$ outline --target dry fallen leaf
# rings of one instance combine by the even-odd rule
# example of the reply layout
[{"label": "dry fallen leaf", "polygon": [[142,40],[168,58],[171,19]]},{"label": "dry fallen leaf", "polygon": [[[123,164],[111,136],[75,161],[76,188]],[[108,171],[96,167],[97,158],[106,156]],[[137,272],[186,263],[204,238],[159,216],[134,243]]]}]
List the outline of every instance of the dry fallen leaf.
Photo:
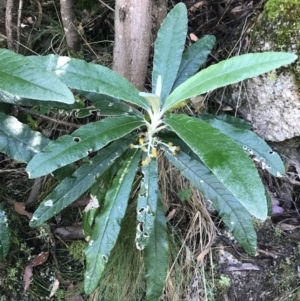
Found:
[{"label": "dry fallen leaf", "polygon": [[193,13],[194,13],[198,10],[196,9],[201,9],[203,7],[207,4],[207,1],[200,1],[198,2],[191,6],[193,7],[190,8],[190,12]]},{"label": "dry fallen leaf", "polygon": [[59,283],[60,284],[58,279],[55,279],[54,283],[53,285],[49,296],[50,298],[54,296],[59,287]]},{"label": "dry fallen leaf", "polygon": [[211,249],[210,247],[208,248],[207,248],[203,251],[197,256],[197,261],[198,265],[202,264],[205,256],[208,254]]},{"label": "dry fallen leaf", "polygon": [[33,266],[29,265],[27,267],[26,265],[25,272],[23,277],[24,287],[24,293],[26,292],[30,284],[31,278],[33,275],[32,271],[32,267]]},{"label": "dry fallen leaf", "polygon": [[299,228],[300,228],[300,225],[294,225],[285,223],[281,223],[277,226],[279,226],[281,230],[287,231],[291,231],[296,229]]},{"label": "dry fallen leaf", "polygon": [[15,210],[18,214],[27,216],[31,221],[33,214],[26,211],[25,208],[25,203],[23,202],[14,202],[14,208]]},{"label": "dry fallen leaf", "polygon": [[231,13],[234,14],[241,13],[243,11],[243,7],[241,6],[237,6],[231,10]]},{"label": "dry fallen leaf", "polygon": [[195,42],[199,39],[198,38],[194,33],[190,33],[189,36],[191,40],[191,41]]},{"label": "dry fallen leaf", "polygon": [[167,221],[170,221],[174,216],[176,212],[176,209],[172,209],[168,214],[166,218]]},{"label": "dry fallen leaf", "polygon": [[229,265],[223,269],[222,268],[222,272],[226,272],[241,271],[252,270],[256,270],[258,271],[263,269],[257,265],[255,265],[251,263],[243,263],[241,264],[235,264]]},{"label": "dry fallen leaf", "polygon": [[47,260],[49,256],[49,252],[42,252],[36,256],[31,262],[30,265],[33,267],[43,264]]}]

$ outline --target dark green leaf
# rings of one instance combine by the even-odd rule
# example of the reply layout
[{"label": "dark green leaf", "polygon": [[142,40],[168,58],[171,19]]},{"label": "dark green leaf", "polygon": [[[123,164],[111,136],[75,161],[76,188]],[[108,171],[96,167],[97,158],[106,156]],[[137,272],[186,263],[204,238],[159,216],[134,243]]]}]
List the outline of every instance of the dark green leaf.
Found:
[{"label": "dark green leaf", "polygon": [[104,94],[121,99],[139,106],[147,110],[149,106],[143,98],[139,96],[139,91],[129,82],[122,76],[106,67],[86,62],[82,60],[66,57],[62,57],[54,55],[50,55],[46,56],[33,56],[29,58],[38,64],[39,66],[55,73],[58,78],[66,85],[71,88],[84,91]]},{"label": "dark green leaf", "polygon": [[256,134],[251,131],[238,128],[226,122],[219,120],[208,114],[198,116],[198,117],[207,122],[215,128],[219,130],[226,135],[230,136],[248,155],[255,156],[253,159],[260,163],[263,169],[267,169],[272,175],[279,177],[283,176],[285,173],[285,168],[281,159],[279,155],[270,148],[267,143]]},{"label": "dark green leaf", "polygon": [[32,159],[32,157],[42,150],[49,142],[50,140],[44,137],[38,132],[33,131],[26,125],[20,122],[14,117],[10,116],[0,113],[0,151],[4,153],[14,159],[20,161],[27,163]]},{"label": "dark green leaf", "polygon": [[55,188],[51,194],[47,196],[34,213],[32,220],[30,222],[30,226],[34,227],[40,225],[55,215],[75,201],[93,185],[99,177],[103,174],[128,147],[130,140],[125,138],[114,142],[102,150],[88,162],[78,168],[72,176],[65,179]]},{"label": "dark green leaf", "polygon": [[41,100],[51,100],[70,104],[74,102],[74,97],[70,90],[58,79],[51,73],[41,68],[35,63],[27,57],[22,56],[6,49],[0,49],[0,91],[6,92],[18,98],[29,98]]},{"label": "dark green leaf", "polygon": [[99,204],[98,198],[94,195],[90,194],[90,199],[88,204],[85,208],[82,214],[82,223],[84,235],[86,240],[89,241],[92,231],[92,227],[96,216],[98,212]]},{"label": "dark green leaf", "polygon": [[87,99],[91,102],[93,103],[100,102],[104,100],[115,103],[115,102],[118,103],[122,101],[118,98],[103,94],[101,94],[93,92],[89,92],[78,90],[78,93],[82,96]]},{"label": "dark green leaf", "polygon": [[218,88],[244,80],[248,78],[254,77],[280,67],[284,65],[289,64],[296,60],[297,56],[291,53],[275,52],[263,52],[265,53],[245,54],[240,56],[234,57],[211,66],[201,71],[176,88],[166,100],[163,109],[166,111],[182,101]]},{"label": "dark green leaf", "polygon": [[81,127],[70,135],[66,135],[61,137],[55,141],[51,141],[44,150],[36,155],[29,163],[26,169],[30,178],[36,178],[47,174],[59,168],[84,157],[88,155],[90,151],[96,151],[102,148],[110,142],[124,136],[144,124],[144,120],[136,117],[122,116],[121,117],[109,118],[98,122],[90,123]]},{"label": "dark green leaf", "polygon": [[183,54],[180,66],[178,72],[176,80],[172,88],[173,91],[176,88],[197,72],[202,65],[206,62],[207,58],[215,44],[215,37],[211,35],[206,35],[197,41],[189,47],[187,49]]},{"label": "dark green leaf", "polygon": [[166,149],[165,151],[165,155],[169,160],[193,185],[200,190],[207,199],[211,201],[213,206],[218,212],[225,224],[243,248],[251,255],[255,255],[257,243],[256,233],[252,223],[252,218],[245,208],[240,203],[225,187],[207,167],[198,161],[194,160],[185,153],[181,151],[175,156],[172,155],[170,151]]},{"label": "dark green leaf", "polygon": [[8,255],[10,244],[10,233],[7,221],[7,218],[2,206],[1,204],[0,207],[0,260],[4,260],[7,255]]},{"label": "dark green leaf", "polygon": [[263,184],[253,163],[240,147],[229,137],[225,135],[204,121],[184,115],[175,115],[171,114],[164,119],[164,123],[171,127],[178,135],[199,157],[204,163],[215,175],[221,182],[238,200],[251,214],[260,219],[264,220],[267,216],[267,206],[265,193]]},{"label": "dark green leaf", "polygon": [[139,111],[128,105],[124,103],[118,102],[111,102],[107,100],[102,100],[102,101],[94,103],[95,108],[100,110],[101,111],[97,114],[100,116],[109,116],[128,115],[137,115],[143,118],[143,114]]},{"label": "dark green leaf", "polygon": [[[52,107],[53,108],[55,107],[56,109],[61,108],[65,108],[69,109],[76,108],[78,107],[78,103],[76,102],[69,104],[56,101],[41,101],[36,99],[22,98],[16,96],[6,92],[0,91],[0,102],[10,104],[22,106],[42,106],[48,108]],[[1,106],[3,105],[2,103]]]},{"label": "dark green leaf", "polygon": [[84,289],[86,294],[91,294],[96,288],[100,280],[105,267],[108,261],[113,248],[119,235],[121,222],[125,214],[133,183],[140,161],[141,154],[140,150],[134,150],[125,161],[114,179],[112,187],[106,194],[104,207],[101,213],[96,219],[94,228],[86,253],[86,270],[84,284]]},{"label": "dark green leaf", "polygon": [[250,130],[252,127],[251,123],[246,121],[246,120],[238,118],[238,117],[233,116],[226,114],[222,114],[224,115],[216,115],[215,118],[217,118],[219,120],[223,121],[232,125],[236,127],[241,129]]},{"label": "dark green leaf", "polygon": [[[182,3],[178,3],[171,11],[164,20],[159,31],[158,32],[155,44],[152,78],[152,93],[160,96],[162,103],[165,101],[171,90],[177,75],[180,64],[185,42],[187,31],[187,11],[185,5]],[[161,82],[159,82],[159,75],[161,78]]]},{"label": "dark green leaf", "polygon": [[[149,238],[153,231],[155,217],[156,213],[158,198],[158,189],[159,191],[158,182],[158,168],[156,159],[152,159],[148,164],[142,167],[142,171],[143,177],[139,194],[137,206],[137,219],[138,223],[136,235],[136,245],[137,249],[142,250],[146,247],[149,242]],[[144,160],[147,155],[148,154],[144,154]]]},{"label": "dark green leaf", "polygon": [[162,294],[166,279],[167,275],[168,265],[168,245],[167,228],[164,208],[159,191],[157,193],[158,200],[157,205],[156,215],[154,223],[154,229],[150,237],[149,242],[147,246],[144,251],[144,258],[146,285],[146,301],[157,301]]}]

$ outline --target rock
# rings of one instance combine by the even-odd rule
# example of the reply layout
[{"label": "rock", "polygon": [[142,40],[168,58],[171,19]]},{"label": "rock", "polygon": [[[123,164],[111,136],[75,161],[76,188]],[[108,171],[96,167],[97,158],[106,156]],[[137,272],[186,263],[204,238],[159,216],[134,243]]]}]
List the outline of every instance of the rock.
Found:
[{"label": "rock", "polygon": [[[262,76],[245,81],[242,86],[238,85],[234,89],[232,100],[246,118],[252,123],[254,131],[264,139],[270,141],[283,141],[300,135],[300,79],[300,64],[298,59],[293,65],[269,73]],[[250,52],[273,51],[287,51],[296,53],[300,53],[300,0],[269,0],[265,6],[262,18],[257,23],[251,33],[251,47]]]},{"label": "rock", "polygon": [[270,76],[270,74],[254,78],[247,81],[244,91],[239,95],[239,91],[234,91],[232,96],[236,103],[242,99],[240,110],[246,118],[247,120],[251,122],[254,131],[264,139],[270,141],[283,141],[300,135],[300,99],[293,75],[285,72],[279,74],[274,78]]}]

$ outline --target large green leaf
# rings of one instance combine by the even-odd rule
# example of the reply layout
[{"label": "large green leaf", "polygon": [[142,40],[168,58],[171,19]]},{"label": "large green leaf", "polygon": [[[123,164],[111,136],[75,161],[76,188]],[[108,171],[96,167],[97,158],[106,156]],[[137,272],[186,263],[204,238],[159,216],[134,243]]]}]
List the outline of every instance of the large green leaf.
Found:
[{"label": "large green leaf", "polygon": [[96,288],[101,278],[101,276],[108,261],[113,248],[119,235],[121,222],[125,214],[133,183],[140,161],[141,154],[140,150],[134,150],[129,157],[125,161],[114,179],[112,187],[106,194],[104,207],[100,215],[96,219],[94,228],[86,253],[86,270],[84,284],[84,289],[87,294],[91,294]]},{"label": "large green leaf", "polygon": [[211,66],[201,71],[186,81],[175,89],[166,100],[163,109],[166,111],[178,103],[184,100],[215,89],[221,87],[241,81],[251,77],[254,77],[282,66],[291,63],[296,60],[297,56],[291,53],[277,52],[265,52],[263,53],[247,54],[231,58]]},{"label": "large green leaf", "polygon": [[164,123],[171,127],[183,141],[187,143],[194,153],[195,152],[204,163],[249,212],[256,217],[264,220],[267,216],[267,205],[264,187],[259,176],[254,164],[240,147],[229,137],[225,135],[207,123],[201,120],[184,115],[175,115],[171,114],[164,119]]},{"label": "large green leaf", "polygon": [[[5,103],[14,105],[23,106],[31,106],[48,108],[52,107],[53,110],[55,108],[58,112],[58,109],[70,109],[68,110],[74,109],[79,107],[78,101],[71,104],[59,102],[57,101],[46,101],[46,100],[41,102],[40,100],[27,98],[21,98],[17,96],[11,94],[7,92],[1,91],[0,92],[0,98],[1,108]],[[35,108],[31,108],[31,110],[35,111]],[[38,112],[36,113],[40,113],[42,112]]]},{"label": "large green leaf", "polygon": [[178,71],[177,77],[172,89],[173,90],[197,72],[199,69],[205,62],[213,47],[215,43],[216,38],[211,35],[206,35],[187,48],[187,50],[183,53],[181,62],[180,67]]},{"label": "large green leaf", "polygon": [[41,100],[51,100],[70,104],[74,102],[74,97],[70,90],[55,76],[51,73],[39,67],[40,66],[28,58],[5,49],[0,49],[0,91],[8,92],[10,94],[14,95],[19,98],[29,98]]},{"label": "large green leaf", "polygon": [[120,117],[109,118],[98,122],[90,123],[81,127],[70,135],[66,135],[61,137],[55,141],[51,141],[45,149],[34,157],[29,163],[26,169],[30,178],[36,178],[47,174],[59,168],[84,157],[88,155],[90,151],[97,151],[112,141],[122,137],[144,124],[143,119],[135,117],[122,116]]},{"label": "large green leaf", "polygon": [[0,151],[4,153],[13,159],[27,163],[32,159],[32,157],[42,150],[49,142],[50,140],[44,137],[38,132],[32,130],[26,125],[20,122],[14,117],[10,116],[0,113]]},{"label": "large green leaf", "polygon": [[144,258],[146,285],[146,301],[157,301],[162,294],[166,279],[167,275],[168,265],[168,244],[167,229],[165,213],[161,198],[159,191],[158,190],[156,194],[158,198],[156,216],[154,222],[154,229],[150,235],[149,242],[147,246],[144,251]]},{"label": "large green leaf", "polygon": [[208,114],[200,115],[199,118],[200,118],[219,130],[223,133],[229,136],[248,154],[252,156],[255,156],[255,160],[260,163],[263,169],[266,169],[275,176],[283,176],[285,173],[285,168],[281,159],[279,155],[270,148],[267,143],[256,134],[249,130],[245,130],[234,126],[226,122],[219,120]]},{"label": "large green leaf", "polygon": [[243,248],[251,255],[255,255],[257,243],[257,239],[255,230],[253,226],[252,219],[250,215],[245,208],[225,187],[207,167],[198,161],[194,160],[188,155],[181,150],[176,156],[173,156],[169,150],[165,148],[165,155],[172,164],[197,188],[201,191],[206,198],[211,201],[213,206],[218,212],[225,224]]},{"label": "large green leaf", "polygon": [[0,260],[6,259],[5,258],[9,252],[10,242],[10,233],[7,221],[7,218],[5,213],[1,204],[0,205]]},{"label": "large green leaf", "polygon": [[165,101],[171,90],[177,75],[180,64],[185,42],[187,31],[187,11],[185,5],[182,3],[178,3],[171,11],[164,20],[159,31],[155,42],[153,67],[152,78],[152,93],[160,96],[162,103]]},{"label": "large green leaf", "polygon": [[[97,200],[98,207],[103,206],[106,194],[112,184],[113,179],[115,175],[120,168],[123,162],[123,158],[121,157],[116,160],[113,165],[104,172],[101,177],[97,178],[97,182],[90,188],[91,197]],[[83,212],[82,222],[85,238],[89,240],[91,235],[95,219],[98,214],[99,208],[91,208],[87,206]]]},{"label": "large green leaf", "polygon": [[149,106],[143,98],[139,96],[139,91],[128,81],[122,76],[106,67],[86,62],[82,60],[66,57],[62,57],[54,55],[48,55],[46,56],[32,56],[29,58],[41,66],[40,67],[44,68],[55,73],[60,80],[69,87],[75,89],[84,91],[93,92],[104,94],[125,100],[126,101],[137,105],[147,110]]},{"label": "large green leaf", "polygon": [[[137,206],[137,217],[138,225],[136,235],[136,245],[139,250],[143,250],[149,242],[149,238],[153,231],[155,217],[156,213],[158,198],[158,193],[159,189],[158,184],[158,168],[156,159],[152,159],[149,164],[142,166],[142,171],[143,177],[139,194]],[[145,152],[144,157],[148,156]]]},{"label": "large green leaf", "polygon": [[74,172],[72,176],[66,178],[48,195],[35,212],[30,222],[30,226],[33,227],[39,226],[52,217],[57,214],[69,205],[75,201],[93,185],[102,174],[117,160],[127,148],[130,143],[130,139],[121,139],[114,142],[102,150],[88,162],[84,164]]}]

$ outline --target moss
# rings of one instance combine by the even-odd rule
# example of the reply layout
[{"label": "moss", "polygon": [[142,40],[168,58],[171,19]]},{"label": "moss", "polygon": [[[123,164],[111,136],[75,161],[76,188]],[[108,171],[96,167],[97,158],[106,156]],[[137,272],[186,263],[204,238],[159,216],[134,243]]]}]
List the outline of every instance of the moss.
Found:
[{"label": "moss", "polygon": [[74,260],[78,260],[79,262],[83,263],[85,258],[85,250],[87,246],[87,243],[84,241],[75,241],[71,243],[68,248],[70,255],[72,256]]},{"label": "moss", "polygon": [[[274,51],[285,51],[297,53],[300,53],[300,0],[269,0],[264,7],[263,16],[262,20],[258,24],[254,33],[254,41],[263,51],[268,50],[268,44],[272,44],[270,48]],[[300,88],[300,64],[298,59],[295,63],[288,67],[289,71],[293,74],[298,88]],[[280,73],[282,70],[278,70]]]},{"label": "moss", "polygon": [[[274,42],[276,43],[276,47],[282,50],[286,51],[297,50],[296,52],[298,52],[300,44],[298,37],[299,36],[300,24],[299,16],[300,14],[300,0],[269,0],[265,6],[263,13],[267,21],[274,24],[274,29],[272,33]],[[296,49],[289,49],[292,43]]]}]

